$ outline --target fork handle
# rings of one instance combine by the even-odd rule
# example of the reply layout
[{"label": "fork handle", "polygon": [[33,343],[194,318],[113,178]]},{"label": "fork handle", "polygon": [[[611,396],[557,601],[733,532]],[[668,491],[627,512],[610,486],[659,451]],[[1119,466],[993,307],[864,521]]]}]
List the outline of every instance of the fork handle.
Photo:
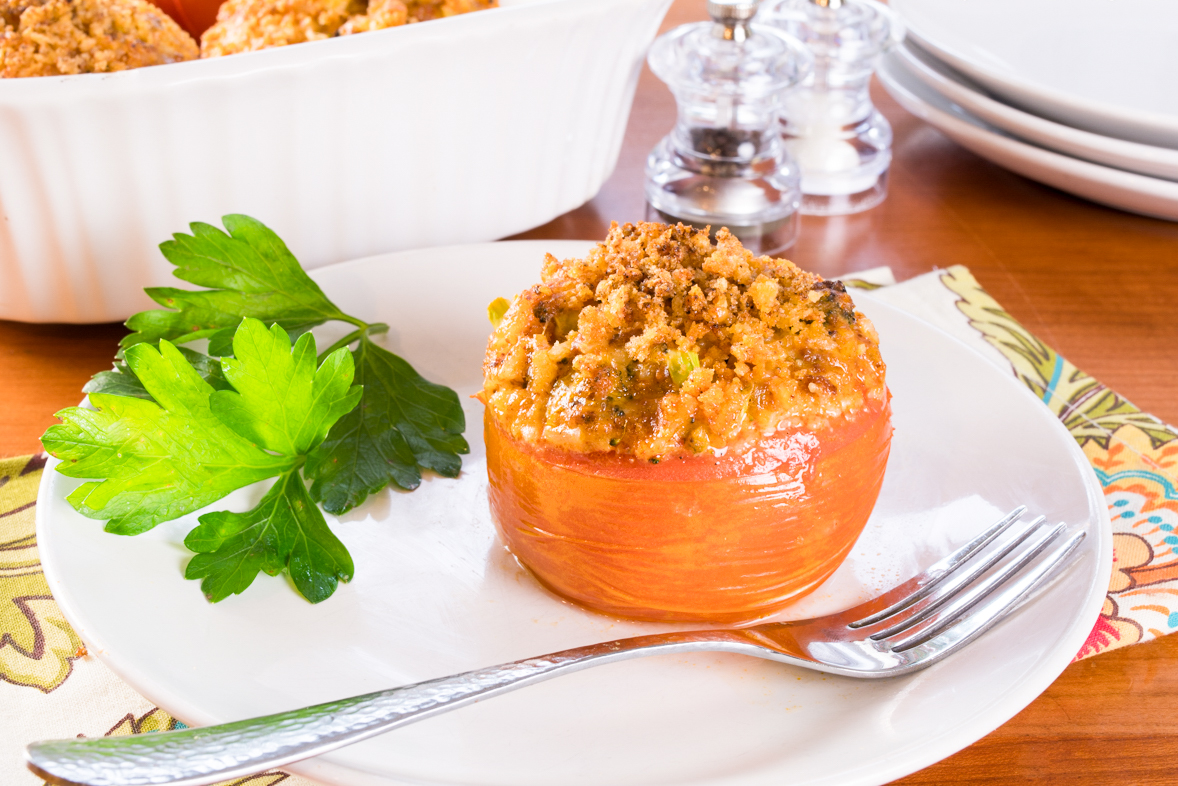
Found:
[{"label": "fork handle", "polygon": [[644,656],[691,651],[719,650],[748,652],[751,644],[725,631],[698,631],[643,636],[576,648],[291,711],[213,726],[146,735],[44,741],[31,744],[25,751],[29,769],[50,783],[72,786],[143,786],[147,784],[175,784],[179,786],[202,786],[299,761],[471,703],[561,675],[602,664]]}]

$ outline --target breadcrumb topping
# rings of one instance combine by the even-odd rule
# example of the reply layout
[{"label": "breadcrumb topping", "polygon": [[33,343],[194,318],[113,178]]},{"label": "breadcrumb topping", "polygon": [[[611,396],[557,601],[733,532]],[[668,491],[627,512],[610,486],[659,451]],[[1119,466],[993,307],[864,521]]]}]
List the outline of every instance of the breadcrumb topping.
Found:
[{"label": "breadcrumb topping", "polygon": [[213,57],[392,27],[496,7],[499,0],[226,0],[219,9],[216,23],[202,34],[201,57]]},{"label": "breadcrumb topping", "polygon": [[547,254],[539,283],[516,296],[490,339],[484,362],[485,384],[480,396],[494,421],[515,439],[580,453],[610,452],[646,460],[720,451],[783,428],[817,428],[886,402],[885,371],[874,326],[855,307],[842,284],[804,271],[788,260],[756,257],[723,228],[714,246],[706,231],[651,223],[616,225],[585,259],[558,260]]},{"label": "breadcrumb topping", "polygon": [[195,59],[199,53],[196,41],[164,12],[146,0],[0,0],[0,78],[63,75],[116,71]]}]

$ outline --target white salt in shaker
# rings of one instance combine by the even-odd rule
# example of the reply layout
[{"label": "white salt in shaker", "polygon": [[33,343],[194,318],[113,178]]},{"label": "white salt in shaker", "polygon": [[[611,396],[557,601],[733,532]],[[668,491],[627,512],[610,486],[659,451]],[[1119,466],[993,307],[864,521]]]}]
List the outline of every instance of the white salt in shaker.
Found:
[{"label": "white salt in shaker", "polygon": [[891,159],[892,130],[886,119],[874,108],[869,95],[869,81],[879,55],[903,39],[903,26],[887,7],[874,0],[771,0],[764,9],[761,19],[805,43],[815,57],[814,73],[784,99],[782,114],[783,139],[801,169],[802,214],[837,215],[860,212],[881,203],[887,194],[887,173]]}]

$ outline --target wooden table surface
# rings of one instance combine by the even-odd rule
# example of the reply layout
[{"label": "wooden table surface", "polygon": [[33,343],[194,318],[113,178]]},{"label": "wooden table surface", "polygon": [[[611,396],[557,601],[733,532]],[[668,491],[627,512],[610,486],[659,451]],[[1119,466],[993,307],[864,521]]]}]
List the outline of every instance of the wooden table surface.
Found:
[{"label": "wooden table surface", "polygon": [[[1141,407],[1170,423],[1178,423],[1178,226],[1094,205],[1014,175],[971,154],[908,113],[877,88],[875,99],[896,130],[889,197],[881,206],[853,217],[803,218],[800,241],[787,254],[798,264],[828,277],[888,264],[900,280],[953,264],[963,264],[1023,324],[1066,357]],[[1073,663],[1042,696],[997,731],[948,759],[901,780],[899,784],[1075,784],[1079,786],[1178,784],[1178,635]],[[0,456],[32,453],[57,409],[77,403],[81,386],[92,373],[107,367],[123,329],[118,325],[29,325],[0,321]],[[519,237],[601,239],[611,222],[643,219],[642,172],[645,155],[674,122],[674,101],[660,82],[644,70],[618,167],[597,197],[585,205]],[[664,27],[704,18],[703,0],[676,0]]]}]

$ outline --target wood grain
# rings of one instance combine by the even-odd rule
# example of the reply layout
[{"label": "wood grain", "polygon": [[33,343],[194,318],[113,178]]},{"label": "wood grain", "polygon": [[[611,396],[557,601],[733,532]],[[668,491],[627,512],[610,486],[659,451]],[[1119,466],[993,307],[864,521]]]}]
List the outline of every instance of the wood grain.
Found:
[{"label": "wood grain", "polygon": [[88,325],[28,324],[0,321],[0,456],[23,455],[41,451],[39,437],[55,420],[52,414],[65,407],[76,405],[82,397],[81,388],[94,373],[110,368],[119,340],[127,331],[119,324]]},{"label": "wood grain", "polygon": [[[1058,351],[1141,407],[1174,424],[1178,417],[1178,224],[1140,217],[1092,204],[1014,175],[967,152],[875,90],[876,102],[892,123],[896,134],[889,198],[880,207],[853,217],[803,219],[801,241],[787,254],[799,264],[828,276],[889,264],[900,280],[953,264],[966,264],[980,281],[1015,317]],[[1178,738],[1178,635],[1074,663],[1044,694],[1008,723],[962,752],[897,782],[909,786],[1028,784],[1094,786],[1109,784],[1178,784],[1178,763],[1173,740]],[[122,327],[0,324],[0,456],[38,451],[38,437],[53,421],[52,412],[77,402],[83,382],[110,364]],[[668,91],[644,69],[618,167],[596,198],[583,206],[519,237],[600,239],[611,222],[643,219],[642,172],[646,153],[672,125],[676,109]],[[704,18],[703,0],[677,0],[664,26]]]}]

